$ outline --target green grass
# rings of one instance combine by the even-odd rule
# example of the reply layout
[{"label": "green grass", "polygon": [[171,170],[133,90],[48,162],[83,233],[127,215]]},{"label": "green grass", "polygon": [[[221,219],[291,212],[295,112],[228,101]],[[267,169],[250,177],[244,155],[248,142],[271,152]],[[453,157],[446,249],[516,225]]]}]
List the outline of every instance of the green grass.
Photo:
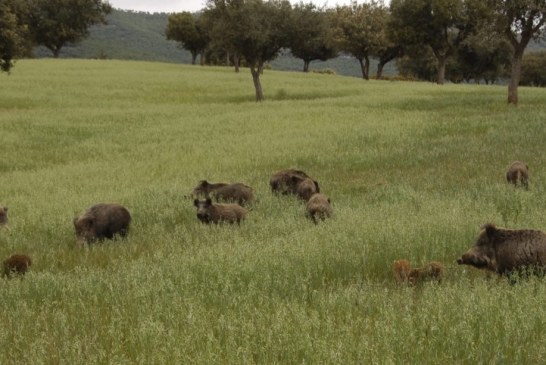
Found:
[{"label": "green grass", "polygon": [[[520,88],[520,104],[516,109],[505,104],[506,87],[370,81],[338,76],[266,71],[262,80],[267,102],[255,103],[250,73],[245,69],[238,75],[227,69],[153,63],[110,61],[37,60],[17,62],[11,75],[1,75],[0,104],[0,203],[9,206],[10,230],[0,230],[0,259],[17,252],[29,254],[35,262],[24,280],[0,280],[0,363],[89,364],[342,363],[542,363],[546,357],[543,336],[546,330],[546,284],[537,277],[516,285],[474,269],[455,265],[455,259],[471,245],[482,224],[490,221],[504,227],[546,229],[545,89]],[[197,222],[192,202],[185,197],[202,178],[215,182],[243,182],[254,187],[257,200],[242,226],[205,226]],[[128,239],[80,249],[76,247],[72,218],[95,202],[120,202],[128,207],[134,218]],[[293,198],[271,196],[268,181],[274,170],[299,167],[315,178],[333,202],[334,218],[316,226],[304,217],[304,204]],[[389,268],[393,260],[405,257],[417,266],[436,259],[446,264],[446,276],[441,284],[430,283],[416,288],[398,287]],[[504,169],[516,158],[527,162],[531,172],[530,191],[517,190],[505,184]]]}]

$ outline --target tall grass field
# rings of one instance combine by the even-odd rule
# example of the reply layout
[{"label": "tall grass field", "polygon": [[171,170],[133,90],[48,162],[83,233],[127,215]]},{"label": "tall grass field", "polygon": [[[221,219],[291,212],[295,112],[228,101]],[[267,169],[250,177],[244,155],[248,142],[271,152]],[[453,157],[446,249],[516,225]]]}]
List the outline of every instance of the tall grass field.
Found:
[{"label": "tall grass field", "polygon": [[[243,69],[238,75],[231,69],[155,63],[87,60],[25,60],[17,62],[11,75],[0,75],[0,205],[9,206],[9,229],[0,229],[0,260],[18,252],[32,256],[33,264],[24,279],[0,279],[0,364],[537,364],[546,362],[546,279],[533,278],[514,284],[480,270],[456,264],[456,259],[472,245],[482,225],[490,221],[501,227],[546,229],[546,89],[520,88],[520,106],[506,105],[507,87],[373,81],[329,75],[268,71],[261,77],[267,101],[256,104],[250,71]],[[242,225],[201,225],[188,193],[204,178],[211,182],[242,182],[253,187],[256,199]],[[77,246],[72,219],[94,203],[117,202],[126,206],[134,217],[128,238],[82,248]],[[292,196],[275,196],[270,191],[269,178],[277,169],[300,168],[313,177],[332,201],[334,217],[316,225],[305,217],[305,204]],[[391,269],[393,260],[407,258],[417,267],[436,260],[445,264],[444,280],[414,286],[396,285]],[[506,184],[505,171],[511,161],[520,159],[530,165],[530,190],[526,191]]]}]

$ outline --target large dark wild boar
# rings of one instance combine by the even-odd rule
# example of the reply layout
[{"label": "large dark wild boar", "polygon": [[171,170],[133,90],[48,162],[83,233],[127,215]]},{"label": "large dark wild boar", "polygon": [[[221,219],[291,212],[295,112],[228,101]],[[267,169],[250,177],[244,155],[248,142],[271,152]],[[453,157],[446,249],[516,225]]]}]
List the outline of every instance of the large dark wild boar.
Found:
[{"label": "large dark wild boar", "polygon": [[305,179],[310,177],[303,171],[294,169],[286,169],[275,172],[270,179],[270,183],[271,189],[273,193],[286,194],[296,194],[296,190],[299,183]]},{"label": "large dark wild boar", "polygon": [[6,226],[8,222],[8,217],[7,213],[8,211],[8,207],[2,206],[0,206],[0,229],[2,226]]},{"label": "large dark wild boar", "polygon": [[29,256],[21,254],[14,254],[7,259],[3,261],[3,275],[9,278],[13,275],[23,275],[27,272],[29,267],[31,266],[32,262]]},{"label": "large dark wild boar", "polygon": [[479,236],[473,246],[458,259],[457,263],[490,270],[502,275],[508,275],[512,272],[527,268],[543,270],[546,265],[546,233],[538,230],[523,229],[519,230],[514,230],[499,228],[490,223],[483,226]]},{"label": "large dark wild boar", "polygon": [[90,207],[87,211],[78,217],[74,218],[74,225],[78,242],[81,243],[90,243],[97,240],[112,239],[116,235],[124,237],[128,234],[129,226],[131,222],[131,216],[128,210],[121,205],[113,203],[100,203]]},{"label": "large dark wild boar", "polygon": [[331,203],[330,199],[325,195],[320,193],[316,193],[311,197],[307,203],[307,213],[308,217],[312,219],[315,224],[317,223],[317,218],[324,220],[327,218],[331,217],[332,212]]},{"label": "large dark wild boar", "polygon": [[222,183],[210,183],[203,179],[192,192],[191,195],[194,197],[202,196],[207,197],[213,196],[216,200],[237,202],[241,205],[253,202],[253,189],[245,184],[239,183],[230,184]]},{"label": "large dark wild boar", "polygon": [[529,176],[528,165],[520,161],[514,161],[508,168],[506,173],[506,177],[507,181],[515,186],[518,186],[518,183],[526,189],[528,189],[528,184]]},{"label": "large dark wild boar", "polygon": [[239,205],[237,204],[213,204],[210,198],[204,200],[194,199],[194,205],[197,209],[197,217],[201,222],[209,224],[210,223],[218,223],[222,222],[235,223],[241,224],[239,223],[246,218],[247,210]]}]

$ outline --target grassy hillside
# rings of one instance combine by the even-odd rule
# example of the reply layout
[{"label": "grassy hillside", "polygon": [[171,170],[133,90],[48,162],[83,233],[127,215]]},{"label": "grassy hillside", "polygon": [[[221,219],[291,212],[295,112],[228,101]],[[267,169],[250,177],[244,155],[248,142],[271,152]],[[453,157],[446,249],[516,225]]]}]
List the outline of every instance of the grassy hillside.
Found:
[{"label": "grassy hillside", "polygon": [[[540,278],[513,285],[472,268],[457,266],[454,260],[472,244],[482,224],[491,221],[505,227],[546,229],[546,156],[544,152],[546,89],[520,88],[520,107],[507,107],[505,87],[369,81],[336,76],[265,71],[262,79],[267,102],[256,104],[250,76],[219,68],[141,62],[84,60],[19,60],[11,75],[1,75],[0,106],[0,187],[0,203],[9,206],[10,230],[0,230],[0,259],[16,252],[30,254],[35,262],[24,280],[0,280],[0,364],[25,363],[151,364],[214,363],[541,363],[546,355],[542,340],[546,327],[546,287]],[[188,194],[200,179],[245,183],[254,187],[258,199],[242,226],[208,226],[198,223]],[[76,247],[71,219],[90,205],[104,200],[126,204],[134,219],[128,239],[84,248]],[[267,182],[274,170],[300,167],[320,182],[323,192],[332,198],[335,216],[317,227],[304,217],[304,205],[295,198],[272,196]],[[446,275],[441,284],[429,283],[415,288],[396,286],[390,269],[393,259],[407,258],[417,266],[436,259],[446,264]],[[528,162],[531,172],[530,191],[516,190],[504,182],[504,169],[514,158]]]}]

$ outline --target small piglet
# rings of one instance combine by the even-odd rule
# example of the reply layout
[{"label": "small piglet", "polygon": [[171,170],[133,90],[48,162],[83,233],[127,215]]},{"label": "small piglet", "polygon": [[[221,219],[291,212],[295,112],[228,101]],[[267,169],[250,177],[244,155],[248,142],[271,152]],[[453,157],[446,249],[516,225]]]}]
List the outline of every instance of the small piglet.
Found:
[{"label": "small piglet", "polygon": [[237,204],[213,204],[210,198],[204,200],[194,199],[194,205],[197,209],[197,217],[201,222],[209,224],[210,223],[214,223],[227,222],[232,224],[236,222],[238,224],[246,218],[247,210],[239,205]]},{"label": "small piglet", "polygon": [[218,200],[236,202],[242,205],[250,203],[253,201],[253,189],[245,184],[239,183],[230,184],[222,183],[210,183],[205,180],[201,180],[191,193],[192,196],[197,197],[202,196],[207,197],[211,196]]},{"label": "small piglet", "polygon": [[27,272],[29,267],[31,266],[32,262],[29,256],[21,254],[14,254],[7,259],[3,261],[3,270],[4,268],[3,274],[5,277],[10,278],[14,275],[23,275]]},{"label": "small piglet", "polygon": [[331,217],[332,213],[331,201],[328,197],[321,193],[313,194],[307,203],[307,216],[312,219],[315,224],[317,223],[317,218],[324,220],[327,218]]}]

